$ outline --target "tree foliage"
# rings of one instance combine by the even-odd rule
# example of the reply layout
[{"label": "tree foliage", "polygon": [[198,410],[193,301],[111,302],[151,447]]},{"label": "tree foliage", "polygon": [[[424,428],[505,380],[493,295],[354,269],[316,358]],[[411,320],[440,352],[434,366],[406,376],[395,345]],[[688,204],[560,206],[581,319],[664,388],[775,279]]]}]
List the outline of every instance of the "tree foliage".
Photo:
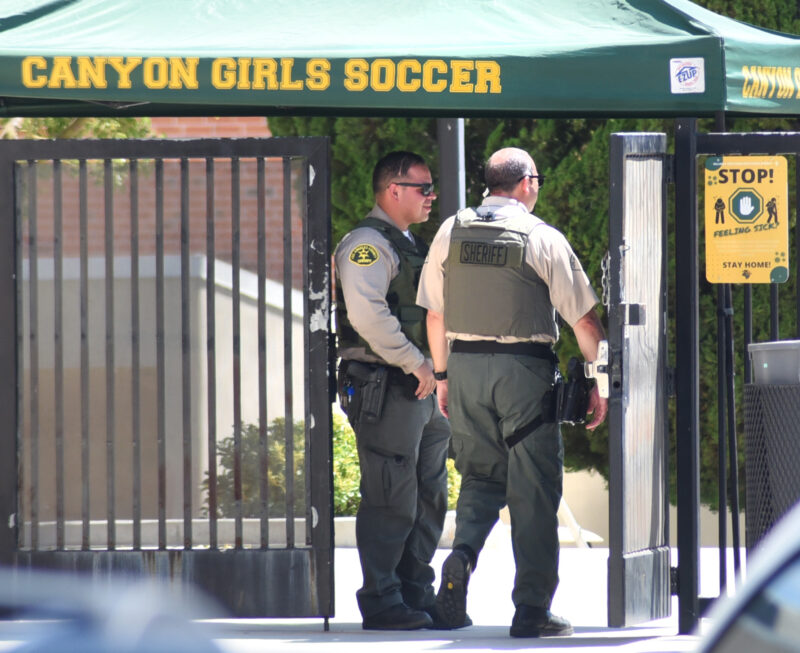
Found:
[{"label": "tree foliage", "polygon": [[[536,206],[536,214],[562,231],[570,241],[599,293],[602,261],[608,247],[608,159],[610,134],[623,131],[665,132],[672,151],[674,121],[656,119],[500,119],[472,118],[465,120],[467,205],[478,204],[483,190],[482,171],[485,158],[499,147],[516,146],[532,153],[539,171],[549,178]],[[270,129],[277,136],[327,135],[332,141],[332,214],[334,243],[366,214],[373,201],[370,186],[371,168],[381,155],[393,149],[413,149],[425,157],[437,178],[436,120],[424,118],[269,118]],[[700,279],[701,353],[701,501],[714,507],[717,500],[717,434],[716,287]],[[800,5],[794,0],[702,0],[698,3],[716,12],[773,30],[800,33]],[[581,427],[564,427],[565,463],[571,469],[595,469],[608,476],[608,437],[607,424],[591,434]],[[734,288],[737,382],[738,434],[742,433],[743,292]],[[769,288],[753,288],[753,341],[769,339]],[[729,119],[726,128],[732,131],[799,130],[800,122],[786,119]],[[794,278],[782,287],[781,334],[791,333],[794,311]],[[562,362],[579,352],[571,331],[563,328],[558,350]],[[418,231],[430,239],[443,218],[434,209],[430,221]],[[674,278],[673,218],[670,214],[669,286]],[[669,323],[670,364],[674,366],[674,334]],[[698,123],[699,130],[713,131],[713,122],[706,119]],[[739,447],[741,477],[743,479],[743,446]],[[674,296],[670,294],[669,314],[674,316]],[[793,179],[794,161],[790,161],[789,179]],[[668,205],[671,214],[675,208],[671,201]]]},{"label": "tree foliage", "polygon": [[145,138],[152,135],[149,118],[91,118],[87,117],[73,118],[66,117],[26,118],[0,118],[0,138],[7,139],[97,138],[109,139],[114,138]]}]

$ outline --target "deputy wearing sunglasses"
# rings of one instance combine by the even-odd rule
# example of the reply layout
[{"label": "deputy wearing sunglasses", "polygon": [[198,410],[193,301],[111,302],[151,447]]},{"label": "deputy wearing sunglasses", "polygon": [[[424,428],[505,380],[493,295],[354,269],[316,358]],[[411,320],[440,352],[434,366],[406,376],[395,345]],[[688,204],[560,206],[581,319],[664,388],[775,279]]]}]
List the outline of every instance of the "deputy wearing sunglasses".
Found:
[{"label": "deputy wearing sunglasses", "polygon": [[342,239],[335,252],[337,284],[337,333],[340,362],[338,380],[340,401],[356,434],[361,473],[361,500],[356,519],[357,544],[363,573],[363,586],[356,592],[364,629],[403,630],[436,627],[441,624],[435,612],[434,572],[430,564],[442,532],[447,501],[446,464],[450,430],[433,394],[436,386],[425,331],[425,311],[416,305],[417,282],[428,248],[408,227],[427,221],[436,196],[430,171],[422,158],[411,152],[393,152],[383,157],[375,166],[373,177],[375,204],[367,217]]},{"label": "deputy wearing sunglasses", "polygon": [[[453,550],[443,564],[436,614],[448,624],[460,624],[465,616],[468,580],[501,508],[509,506],[516,573],[512,598],[516,608],[509,634],[515,637],[541,637],[573,634],[570,623],[549,611],[558,580],[559,549],[557,511],[562,493],[563,446],[559,427],[550,414],[548,397],[557,363],[552,347],[559,337],[555,311],[572,327],[586,361],[594,360],[604,332],[594,308],[598,300],[581,265],[564,236],[532,213],[544,181],[531,156],[519,148],[506,148],[494,153],[486,163],[485,174],[488,195],[479,207],[464,210],[444,222],[435,237],[421,275],[417,303],[428,310],[428,337],[438,381],[437,395],[441,411],[450,418],[456,466],[462,477]],[[593,388],[588,412],[594,414],[586,428],[593,429],[604,420],[608,404]]]}]

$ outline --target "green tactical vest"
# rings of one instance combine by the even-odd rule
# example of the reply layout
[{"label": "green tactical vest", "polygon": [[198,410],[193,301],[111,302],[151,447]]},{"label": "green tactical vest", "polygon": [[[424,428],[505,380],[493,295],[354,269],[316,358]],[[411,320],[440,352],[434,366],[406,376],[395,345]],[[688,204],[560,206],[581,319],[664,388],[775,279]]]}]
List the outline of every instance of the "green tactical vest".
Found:
[{"label": "green tactical vest", "polygon": [[525,248],[531,232],[542,221],[528,214],[494,220],[491,213],[481,217],[474,209],[464,209],[457,214],[451,236],[448,256],[444,265],[444,312],[446,329],[451,332],[493,337],[506,336],[529,338],[533,334],[547,334],[557,339],[558,331],[547,285],[525,261]]},{"label": "green tactical vest", "polygon": [[[368,217],[358,224],[355,228],[368,227],[378,230],[390,242],[399,258],[399,269],[397,275],[390,281],[386,298],[391,313],[398,319],[403,333],[423,354],[427,359],[430,355],[427,341],[426,326],[426,310],[416,304],[417,288],[421,271],[428,249],[427,245],[419,237],[415,237],[416,246],[399,229],[381,219]],[[349,320],[340,281],[336,279],[337,335],[339,348],[363,347],[370,355],[378,356],[352,326]]]}]

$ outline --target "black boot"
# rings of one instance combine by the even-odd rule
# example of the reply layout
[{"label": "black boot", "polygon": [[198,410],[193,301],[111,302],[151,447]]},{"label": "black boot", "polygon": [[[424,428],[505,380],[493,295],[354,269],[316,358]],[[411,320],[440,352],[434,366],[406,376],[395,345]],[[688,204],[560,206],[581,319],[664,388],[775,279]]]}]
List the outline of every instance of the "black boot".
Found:
[{"label": "black boot", "polygon": [[368,617],[364,617],[362,624],[362,628],[366,630],[414,630],[431,627],[433,621],[426,611],[419,610],[415,610],[402,603],[398,603],[374,615]]},{"label": "black boot", "polygon": [[453,630],[474,625],[468,614],[465,613],[465,619],[458,625],[451,625],[441,617],[435,604],[424,610],[430,615],[433,623],[429,628],[435,630]]},{"label": "black boot", "polygon": [[572,635],[574,630],[567,620],[552,614],[547,608],[524,605],[518,605],[510,629],[510,636],[515,637],[547,637]]},{"label": "black boot", "polygon": [[466,604],[467,586],[473,565],[468,554],[460,549],[454,549],[443,563],[440,588],[436,598],[436,610],[441,624],[451,629],[459,628],[465,625],[468,618],[466,612]]}]

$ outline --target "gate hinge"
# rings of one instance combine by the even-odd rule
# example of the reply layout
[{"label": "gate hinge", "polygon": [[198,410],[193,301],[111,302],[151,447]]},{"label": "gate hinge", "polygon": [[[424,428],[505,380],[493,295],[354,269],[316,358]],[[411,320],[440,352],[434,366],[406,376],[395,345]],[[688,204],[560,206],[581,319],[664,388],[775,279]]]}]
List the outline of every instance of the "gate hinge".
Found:
[{"label": "gate hinge", "polygon": [[667,365],[665,372],[666,378],[666,396],[671,398],[676,396],[676,368]]},{"label": "gate hinge", "polygon": [[664,157],[664,182],[667,184],[675,184],[675,156],[672,154],[666,154]]},{"label": "gate hinge", "polygon": [[679,584],[678,567],[670,567],[670,595],[674,596],[678,595],[679,591]]},{"label": "gate hinge", "polygon": [[629,303],[631,304],[621,304],[624,313],[623,322],[625,325],[632,326],[642,326],[646,324],[646,306],[642,304]]}]

